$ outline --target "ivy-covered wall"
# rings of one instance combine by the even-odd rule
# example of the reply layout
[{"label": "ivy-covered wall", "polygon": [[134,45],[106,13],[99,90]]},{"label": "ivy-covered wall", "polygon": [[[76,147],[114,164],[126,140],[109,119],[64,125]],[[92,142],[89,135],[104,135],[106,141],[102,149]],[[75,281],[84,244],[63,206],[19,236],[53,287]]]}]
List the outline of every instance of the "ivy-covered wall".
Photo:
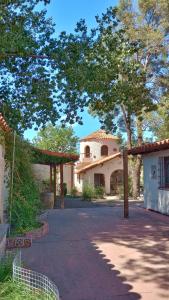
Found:
[{"label": "ivy-covered wall", "polygon": [[4,217],[3,219],[4,201],[3,196],[4,192],[3,194],[4,186],[4,176],[5,168],[4,151],[4,147],[1,143],[0,146],[0,223],[3,223]]}]

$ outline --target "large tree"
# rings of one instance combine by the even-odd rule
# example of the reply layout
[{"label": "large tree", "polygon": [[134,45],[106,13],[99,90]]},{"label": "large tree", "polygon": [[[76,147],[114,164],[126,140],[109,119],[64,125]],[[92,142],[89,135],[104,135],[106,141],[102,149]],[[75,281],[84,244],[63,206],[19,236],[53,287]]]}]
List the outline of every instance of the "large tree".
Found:
[{"label": "large tree", "polygon": [[73,153],[77,153],[77,147],[78,139],[75,135],[72,127],[65,127],[63,128],[59,126],[52,126],[50,123],[46,128],[42,129],[38,132],[36,137],[33,140],[33,145],[41,149],[42,149],[59,152]]},{"label": "large tree", "polygon": [[52,66],[55,49],[55,41],[53,37],[54,29],[54,25],[51,19],[46,18],[46,12],[36,5],[41,2],[46,4],[50,2],[49,0],[12,0],[4,1],[0,5],[0,108],[6,119],[11,127],[20,131],[31,127],[36,124],[37,127],[44,124],[48,121],[55,122],[59,115],[56,104],[56,99],[54,98],[55,88],[55,83],[54,78],[55,70]]},{"label": "large tree", "polygon": [[[110,8],[101,18],[96,17],[97,27],[88,33],[86,25],[84,21],[78,22],[76,30],[76,34],[66,35],[66,33],[61,34],[58,46],[60,58],[58,67],[57,80],[60,91],[60,96],[63,102],[67,104],[66,107],[67,118],[75,118],[77,112],[85,106],[88,106],[91,112],[98,115],[102,123],[102,126],[108,130],[117,130],[119,125],[124,128],[127,135],[127,140],[128,148],[132,148],[133,142],[140,143],[143,141],[140,138],[142,132],[137,132],[137,125],[142,121],[142,114],[155,108],[150,95],[150,91],[146,84],[146,73],[141,63],[137,60],[139,49],[143,47],[141,41],[130,41],[129,37],[123,25],[117,18],[117,10]],[[139,159],[137,168],[137,161],[134,165],[133,171],[137,170],[137,174],[133,173],[133,186],[134,196],[137,196],[137,186],[140,184],[134,179],[139,175],[141,163]]]}]

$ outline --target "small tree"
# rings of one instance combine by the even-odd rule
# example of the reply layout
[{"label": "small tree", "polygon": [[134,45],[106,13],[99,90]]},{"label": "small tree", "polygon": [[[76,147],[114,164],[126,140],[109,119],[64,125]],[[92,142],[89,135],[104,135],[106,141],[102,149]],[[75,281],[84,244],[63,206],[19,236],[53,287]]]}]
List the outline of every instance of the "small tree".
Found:
[{"label": "small tree", "polygon": [[33,144],[37,147],[41,149],[44,149],[52,151],[61,152],[73,153],[77,153],[77,145],[78,139],[75,135],[73,130],[71,127],[67,127],[63,128],[59,126],[54,127],[50,123],[45,129],[41,129],[37,134],[37,135],[38,136],[33,139]]}]

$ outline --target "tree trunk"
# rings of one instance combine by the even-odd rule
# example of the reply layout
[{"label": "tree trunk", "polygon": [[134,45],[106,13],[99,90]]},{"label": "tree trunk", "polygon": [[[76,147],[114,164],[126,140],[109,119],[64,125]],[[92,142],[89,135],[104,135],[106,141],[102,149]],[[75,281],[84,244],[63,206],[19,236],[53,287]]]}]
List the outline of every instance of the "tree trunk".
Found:
[{"label": "tree trunk", "polygon": [[141,155],[137,155],[137,157],[133,159],[132,164],[132,195],[134,199],[137,199],[140,195],[140,178],[141,172],[142,160]]},{"label": "tree trunk", "polygon": [[[142,160],[142,156],[138,154],[136,158],[133,158],[132,165],[132,195],[134,199],[137,199],[140,195],[140,182],[141,172]],[[137,146],[141,146],[143,142],[142,121],[141,123],[141,121],[137,119],[137,131],[138,139]]]}]

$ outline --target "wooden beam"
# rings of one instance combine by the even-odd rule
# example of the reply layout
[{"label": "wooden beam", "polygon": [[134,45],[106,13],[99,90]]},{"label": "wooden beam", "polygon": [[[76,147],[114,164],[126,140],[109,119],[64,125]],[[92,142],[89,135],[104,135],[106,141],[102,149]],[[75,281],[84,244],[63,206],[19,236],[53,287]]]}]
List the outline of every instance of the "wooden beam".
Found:
[{"label": "wooden beam", "polygon": [[60,190],[61,204],[61,208],[64,208],[64,195],[63,180],[63,164],[60,164]]},{"label": "wooden beam", "polygon": [[50,163],[50,192],[54,191],[53,190],[52,181],[52,165]]},{"label": "wooden beam", "polygon": [[71,167],[71,191],[73,189],[74,185],[74,165],[72,162]]},{"label": "wooden beam", "polygon": [[128,152],[129,151],[125,150],[123,152],[123,166],[124,182],[124,218],[128,218],[129,216],[129,211],[128,194]]},{"label": "wooden beam", "polygon": [[54,167],[54,177],[53,184],[54,198],[54,205],[56,208],[56,165],[54,165],[53,169]]}]

